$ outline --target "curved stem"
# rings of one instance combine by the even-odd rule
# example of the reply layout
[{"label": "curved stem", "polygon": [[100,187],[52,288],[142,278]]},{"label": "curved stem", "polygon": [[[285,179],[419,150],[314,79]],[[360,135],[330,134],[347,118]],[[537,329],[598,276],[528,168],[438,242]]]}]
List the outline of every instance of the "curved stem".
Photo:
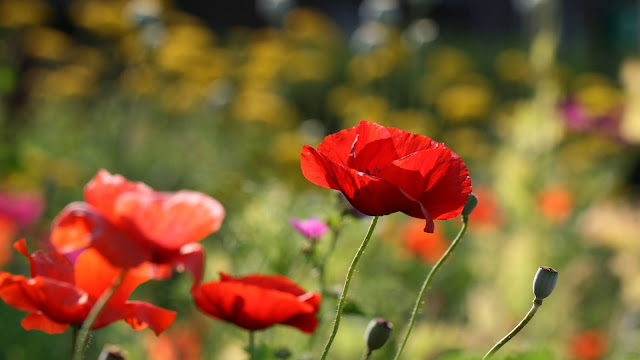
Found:
[{"label": "curved stem", "polygon": [[321,356],[321,360],[325,360],[332,344],[338,331],[342,313],[346,300],[347,295],[351,280],[357,264],[371,237],[377,223],[379,216],[375,216],[372,221],[367,233],[356,253],[348,269],[342,293],[340,297],[332,332],[324,348]]},{"label": "curved stem", "polygon": [[524,328],[534,315],[538,309],[542,304],[542,299],[534,299],[532,307],[526,315],[517,326],[490,349],[488,353],[481,359],[488,359],[492,356],[505,344],[515,336],[518,332]]},{"label": "curved stem", "polygon": [[83,356],[90,334],[91,327],[92,327],[100,313],[109,300],[113,295],[121,283],[126,273],[126,270],[122,270],[119,276],[115,280],[111,287],[105,290],[104,292],[96,302],[91,309],[77,334],[77,337],[75,341],[75,348],[73,351],[72,360],[81,360]]},{"label": "curved stem", "polygon": [[407,329],[404,339],[395,356],[394,360],[400,359],[416,321],[419,310],[424,298],[427,289],[434,275],[453,251],[465,233],[468,225],[468,217],[463,216],[462,222],[463,222],[462,226],[458,234],[444,254],[440,258],[437,263],[433,266],[424,281],[421,289],[415,303]]}]

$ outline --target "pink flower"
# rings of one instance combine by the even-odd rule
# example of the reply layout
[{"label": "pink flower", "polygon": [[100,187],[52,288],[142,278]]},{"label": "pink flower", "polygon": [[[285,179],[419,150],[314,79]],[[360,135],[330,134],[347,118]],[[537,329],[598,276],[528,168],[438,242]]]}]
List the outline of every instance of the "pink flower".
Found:
[{"label": "pink flower", "polygon": [[325,223],[321,221],[314,217],[306,219],[300,219],[293,217],[290,220],[291,225],[299,232],[303,235],[310,240],[316,240],[320,238],[329,230],[329,226]]}]

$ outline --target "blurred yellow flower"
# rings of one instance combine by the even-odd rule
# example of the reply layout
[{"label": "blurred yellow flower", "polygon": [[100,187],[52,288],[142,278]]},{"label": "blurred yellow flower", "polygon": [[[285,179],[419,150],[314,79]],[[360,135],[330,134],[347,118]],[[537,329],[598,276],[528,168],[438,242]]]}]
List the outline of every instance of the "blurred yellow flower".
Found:
[{"label": "blurred yellow flower", "polygon": [[243,89],[232,103],[231,110],[233,116],[238,119],[250,122],[257,122],[279,126],[285,126],[295,123],[298,119],[298,115],[296,109],[283,98],[279,95],[271,92],[265,91],[247,90]]},{"label": "blurred yellow flower", "polygon": [[290,164],[298,164],[300,161],[300,149],[306,144],[312,144],[318,142],[318,140],[307,134],[306,134],[299,130],[292,131],[287,131],[279,133],[274,137],[270,151],[274,159],[281,163]]},{"label": "blurred yellow flower", "polygon": [[640,143],[640,58],[631,58],[626,60],[621,67],[620,77],[624,86],[625,94],[625,108],[622,122],[620,126],[620,133],[625,140],[636,144]]},{"label": "blurred yellow flower", "polygon": [[329,76],[332,70],[332,60],[330,54],[320,50],[312,49],[297,48],[292,50],[288,54],[284,71],[289,80],[293,82],[314,81],[319,81],[326,80]]},{"label": "blurred yellow flower", "polygon": [[434,49],[431,55],[427,58],[426,65],[426,69],[427,73],[433,73],[441,77],[448,79],[453,79],[472,70],[472,62],[468,55],[463,50],[448,46],[441,46]]},{"label": "blurred yellow flower", "polygon": [[73,45],[72,39],[66,34],[60,31],[49,28],[41,27],[37,27],[28,30],[24,36],[23,45],[23,49],[26,54],[35,58],[48,61],[61,62],[69,59],[71,49]]},{"label": "blurred yellow flower", "polygon": [[443,137],[445,144],[452,149],[462,158],[469,161],[474,160],[478,160],[490,158],[492,148],[487,138],[486,132],[474,127],[468,126],[464,126],[460,127],[456,127],[446,132]]},{"label": "blurred yellow flower", "polygon": [[637,206],[633,206],[622,202],[605,202],[594,204],[581,215],[579,221],[579,228],[584,238],[592,244],[623,252],[628,252],[633,254],[640,255],[640,243],[637,241],[640,237],[640,211]]},{"label": "blurred yellow flower", "polygon": [[[347,65],[347,71],[350,77],[358,84],[362,85],[381,78],[388,76],[401,65],[408,55],[402,41],[401,35],[397,30],[389,28],[376,24],[371,34],[365,34],[369,29],[364,28],[357,30],[362,32],[359,39],[355,38],[355,33],[352,42],[356,48],[361,47],[363,48],[351,57]],[[381,36],[385,38],[376,43],[375,36]]]},{"label": "blurred yellow flower", "polygon": [[107,1],[101,0],[74,0],[70,6],[70,12],[71,18],[78,26],[86,29],[99,35],[108,37],[120,35],[127,31],[130,27],[125,18],[125,8],[128,2],[127,0],[111,0]]},{"label": "blurred yellow flower", "polygon": [[504,81],[509,82],[524,84],[528,83],[530,80],[530,71],[528,59],[526,53],[520,50],[514,49],[509,49],[501,52],[495,59],[495,67],[498,77]]},{"label": "blurred yellow flower", "polygon": [[32,84],[32,95],[37,98],[48,99],[58,99],[72,97],[90,97],[94,93],[98,78],[96,71],[85,66],[77,65],[67,65],[53,70],[36,70],[31,74],[33,77],[29,79]]},{"label": "blurred yellow flower", "polygon": [[42,25],[50,18],[51,10],[49,6],[45,1],[37,0],[4,0],[0,2],[0,27],[17,28],[32,25]]},{"label": "blurred yellow flower", "polygon": [[361,120],[365,120],[380,123],[384,122],[390,109],[390,105],[387,99],[383,97],[372,95],[362,95],[354,98],[343,107],[341,113],[343,120],[343,127],[351,127],[357,125]]},{"label": "blurred yellow flower", "polygon": [[465,121],[483,118],[489,114],[493,100],[493,96],[489,86],[481,82],[476,83],[465,83],[452,85],[446,88],[436,99],[436,107],[440,115],[445,118],[454,121]]},{"label": "blurred yellow flower", "polygon": [[331,20],[321,13],[311,9],[299,8],[295,8],[286,15],[283,26],[287,36],[293,40],[306,45],[311,44],[323,48],[331,48],[338,44],[342,41],[342,35],[337,27]]}]

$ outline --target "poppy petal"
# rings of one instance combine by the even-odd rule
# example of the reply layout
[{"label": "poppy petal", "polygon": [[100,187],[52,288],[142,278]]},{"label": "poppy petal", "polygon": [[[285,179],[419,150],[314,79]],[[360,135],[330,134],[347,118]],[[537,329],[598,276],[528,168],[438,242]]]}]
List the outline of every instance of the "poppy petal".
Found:
[{"label": "poppy petal", "polygon": [[292,281],[284,276],[278,275],[250,275],[242,277],[234,277],[225,273],[220,272],[221,281],[237,282],[251,285],[267,289],[271,289],[289,293],[296,296],[306,294],[306,291],[301,288]]},{"label": "poppy petal", "polygon": [[54,220],[50,240],[58,252],[65,253],[73,253],[91,246],[96,249],[115,266],[123,268],[134,267],[151,259],[151,249],[145,247],[138,241],[114,226],[109,220],[101,215],[97,210],[86,203],[75,202],[66,206]]},{"label": "poppy petal", "polygon": [[158,247],[168,250],[178,250],[185,244],[199,241],[219,229],[225,216],[224,208],[218,201],[202,193],[188,190],[184,190],[173,193],[162,193],[158,192],[139,194],[131,192],[125,193],[118,197],[114,209],[114,213],[117,218],[117,223],[124,228],[133,230]]},{"label": "poppy petal", "polygon": [[177,316],[176,312],[161,308],[145,302],[137,301],[127,301],[126,304],[128,315],[125,320],[134,330],[141,330],[147,327],[151,328],[157,336],[158,335],[171,325]]},{"label": "poppy petal", "polygon": [[414,213],[420,214],[419,205],[404,195],[396,186],[385,180],[378,177],[371,176],[331,161],[311,147],[305,146],[302,151],[301,160],[303,175],[309,180],[318,185],[341,191],[354,208],[368,215],[385,215],[405,209]]},{"label": "poppy petal", "polygon": [[14,244],[14,248],[24,255],[30,261],[31,277],[42,276],[73,284],[74,283],[73,266],[63,255],[56,253],[52,253],[46,254],[40,251],[30,254],[27,249],[25,239],[21,239]]},{"label": "poppy petal", "polygon": [[65,323],[59,323],[50,319],[42,313],[37,313],[33,312],[28,314],[21,322],[22,327],[26,330],[40,330],[50,334],[57,334],[65,332],[69,325]]},{"label": "poppy petal", "polygon": [[153,189],[141,182],[133,182],[129,181],[121,175],[117,174],[112,174],[102,168],[84,188],[84,197],[86,202],[95,208],[104,216],[111,220],[115,220],[116,217],[113,212],[115,204],[119,196],[127,192],[132,192],[140,194],[147,193],[154,193]]},{"label": "poppy petal", "polygon": [[201,283],[204,270],[204,251],[202,246],[197,243],[190,243],[181,247],[178,255],[171,261],[171,265],[181,272],[187,270],[193,278],[193,287],[197,286]]},{"label": "poppy petal", "polygon": [[403,190],[410,198],[418,200],[433,220],[447,220],[459,215],[466,202],[471,189],[471,181],[467,168],[457,155],[443,145],[434,149],[416,152],[408,156],[390,163],[378,175]]},{"label": "poppy petal", "polygon": [[[371,122],[362,121],[357,127],[357,136],[353,147],[350,152],[349,160],[347,164],[350,168],[375,176],[380,169],[388,163],[398,158],[394,142],[387,128]],[[334,161],[336,161],[332,158],[328,158]]]},{"label": "poppy petal", "polygon": [[151,279],[152,275],[149,264],[144,264],[137,268],[126,270],[112,266],[102,254],[95,249],[87,249],[76,259],[75,272],[76,286],[86,292],[92,299],[97,300],[107,289],[111,288],[118,277],[121,276],[122,270],[127,272],[109,301],[110,304],[123,303],[135,289],[139,285]]},{"label": "poppy petal", "polygon": [[393,140],[396,152],[400,156],[405,156],[420,151],[434,149],[444,145],[438,142],[437,142],[426,136],[420,134],[412,133],[400,129],[389,127],[385,128],[389,131]]},{"label": "poppy petal", "polygon": [[[288,293],[272,289],[268,289],[234,281],[223,281],[206,283],[197,288],[194,292],[194,300],[199,308],[210,315],[235,324],[248,330],[260,330],[276,324],[287,324],[309,333],[311,328],[315,328],[315,313],[317,308],[293,295]],[[312,315],[308,317],[303,317],[290,324],[286,322],[299,315]],[[305,325],[300,320],[313,319],[314,323]]]},{"label": "poppy petal", "polygon": [[357,127],[353,127],[351,128],[342,130],[336,133],[326,136],[318,147],[318,151],[334,161],[341,164],[347,164],[348,162],[349,156],[357,136]]}]

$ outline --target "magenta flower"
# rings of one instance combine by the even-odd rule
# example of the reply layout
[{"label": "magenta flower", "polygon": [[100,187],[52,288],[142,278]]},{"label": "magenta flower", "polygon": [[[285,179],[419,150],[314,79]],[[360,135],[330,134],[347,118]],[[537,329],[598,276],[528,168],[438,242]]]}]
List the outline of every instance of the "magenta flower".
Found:
[{"label": "magenta flower", "polygon": [[329,226],[325,223],[321,221],[314,217],[306,219],[300,219],[293,217],[290,220],[291,225],[299,232],[303,235],[310,240],[316,240],[320,238],[329,230]]},{"label": "magenta flower", "polygon": [[20,226],[27,227],[34,223],[40,216],[44,208],[44,200],[39,196],[35,194],[29,193],[0,192],[0,214],[10,219]]}]

